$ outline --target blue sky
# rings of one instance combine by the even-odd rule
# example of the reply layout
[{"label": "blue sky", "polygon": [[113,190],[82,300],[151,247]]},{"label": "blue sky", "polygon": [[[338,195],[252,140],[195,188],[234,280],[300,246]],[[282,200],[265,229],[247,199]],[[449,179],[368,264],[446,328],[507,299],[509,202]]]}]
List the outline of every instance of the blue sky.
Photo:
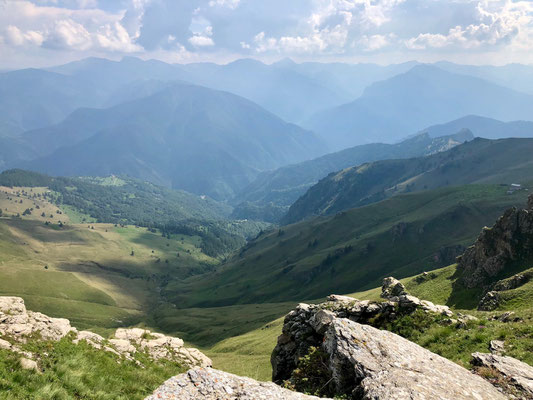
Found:
[{"label": "blue sky", "polygon": [[395,63],[414,59],[425,62],[441,60],[478,64],[533,63],[533,1],[511,0],[6,0],[0,0],[0,69],[57,64],[89,56],[106,57],[116,59],[129,55],[172,62],[212,61],[221,63],[244,57],[252,57],[268,62],[287,57],[300,61],[330,61]]}]

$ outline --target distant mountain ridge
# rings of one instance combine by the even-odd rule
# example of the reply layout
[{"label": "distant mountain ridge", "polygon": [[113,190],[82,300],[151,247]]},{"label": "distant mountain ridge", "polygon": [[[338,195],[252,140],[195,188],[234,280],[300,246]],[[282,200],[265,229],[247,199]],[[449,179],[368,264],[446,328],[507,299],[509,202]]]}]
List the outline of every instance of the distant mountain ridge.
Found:
[{"label": "distant mountain ridge", "polygon": [[352,167],[329,175],[311,188],[291,206],[286,216],[282,219],[282,223],[289,224],[315,215],[330,215],[352,208],[374,203],[400,193],[411,192],[465,184],[484,183],[508,184],[531,180],[533,173],[533,139],[503,139],[494,141],[479,138],[454,148],[445,152],[424,157],[401,160],[384,160]]},{"label": "distant mountain ridge", "polygon": [[505,121],[531,119],[531,111],[533,107],[533,96],[510,89],[475,77],[448,72],[431,65],[418,65],[407,72],[369,86],[361,97],[350,103],[315,114],[303,126],[313,130],[322,136],[334,150],[360,144],[379,142],[395,142],[413,132],[440,121],[448,121],[472,114],[494,118]]},{"label": "distant mountain ridge", "polygon": [[397,144],[384,144],[378,143],[358,146],[333,153],[308,161],[283,167],[273,171],[263,172],[236,197],[240,202],[233,214],[235,218],[249,218],[254,219],[261,218],[270,222],[276,222],[296,200],[321,179],[333,172],[355,165],[378,160],[406,158],[428,155],[447,150],[454,146],[473,139],[474,135],[468,130],[460,130],[455,134],[434,138],[427,133],[422,133]]},{"label": "distant mountain ridge", "polygon": [[474,136],[489,139],[516,138],[529,138],[533,137],[533,122],[529,121],[518,121],[504,122],[491,118],[483,117],[475,115],[469,115],[444,124],[434,125],[422,130],[420,133],[428,133],[430,137],[439,137],[464,128],[471,130]]},{"label": "distant mountain ridge", "polygon": [[107,109],[84,109],[76,111],[60,124],[23,135],[42,156],[32,161],[20,163],[21,167],[60,176],[85,175],[106,176],[112,174],[123,174],[199,194],[206,194],[219,200],[231,197],[251,181],[260,171],[315,157],[324,151],[324,145],[315,135],[296,126],[285,122],[250,101],[232,94],[192,85],[176,84],[148,97],[126,103]]}]

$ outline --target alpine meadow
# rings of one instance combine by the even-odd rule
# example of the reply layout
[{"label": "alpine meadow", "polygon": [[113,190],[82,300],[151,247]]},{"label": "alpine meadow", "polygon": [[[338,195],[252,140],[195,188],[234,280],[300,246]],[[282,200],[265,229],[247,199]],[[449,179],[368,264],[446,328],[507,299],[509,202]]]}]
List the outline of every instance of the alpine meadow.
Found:
[{"label": "alpine meadow", "polygon": [[314,400],[533,400],[533,3],[527,0],[293,0],[0,0],[0,400]]}]

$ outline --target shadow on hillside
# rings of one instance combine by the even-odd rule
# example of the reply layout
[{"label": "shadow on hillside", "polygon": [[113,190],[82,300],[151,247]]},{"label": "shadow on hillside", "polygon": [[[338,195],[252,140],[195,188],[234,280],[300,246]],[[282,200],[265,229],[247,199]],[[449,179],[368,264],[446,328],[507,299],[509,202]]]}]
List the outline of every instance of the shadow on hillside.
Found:
[{"label": "shadow on hillside", "polygon": [[464,287],[461,282],[462,272],[457,268],[455,272],[452,276],[448,278],[452,283],[452,290],[451,294],[446,303],[446,305],[459,309],[477,309],[478,304],[481,298],[483,293],[482,289],[478,288],[469,289]]}]

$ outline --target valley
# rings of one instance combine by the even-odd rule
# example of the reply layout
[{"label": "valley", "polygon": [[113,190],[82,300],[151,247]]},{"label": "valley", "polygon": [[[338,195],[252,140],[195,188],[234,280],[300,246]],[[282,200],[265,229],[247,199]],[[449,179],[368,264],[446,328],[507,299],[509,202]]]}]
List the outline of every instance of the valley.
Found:
[{"label": "valley", "polygon": [[[509,196],[506,187],[497,185],[471,185],[395,196],[391,199],[334,216],[274,229],[263,233],[227,261],[206,255],[201,249],[202,237],[182,234],[163,235],[140,226],[92,222],[73,223],[81,214],[59,208],[45,199],[35,204],[32,196],[47,192],[45,187],[4,187],[0,207],[10,210],[0,220],[1,233],[0,290],[3,295],[22,296],[29,308],[54,316],[69,318],[75,326],[108,336],[117,326],[136,325],[184,338],[187,342],[204,350],[218,368],[257,379],[268,380],[271,372],[268,360],[281,328],[281,317],[302,300],[318,301],[331,293],[350,293],[378,286],[384,276],[405,277],[406,288],[416,296],[460,309],[475,307],[469,294],[452,294],[454,267],[438,269],[451,263],[475,238],[484,225],[490,225],[507,207],[524,204],[531,185]],[[422,271],[430,271],[431,280],[418,285],[416,278],[406,278]],[[44,219],[38,212],[23,216],[19,211],[32,205],[46,211]],[[374,289],[353,294],[358,298],[376,299],[380,292]],[[55,216],[64,216],[61,228],[57,218],[48,218],[49,211]]]}]

